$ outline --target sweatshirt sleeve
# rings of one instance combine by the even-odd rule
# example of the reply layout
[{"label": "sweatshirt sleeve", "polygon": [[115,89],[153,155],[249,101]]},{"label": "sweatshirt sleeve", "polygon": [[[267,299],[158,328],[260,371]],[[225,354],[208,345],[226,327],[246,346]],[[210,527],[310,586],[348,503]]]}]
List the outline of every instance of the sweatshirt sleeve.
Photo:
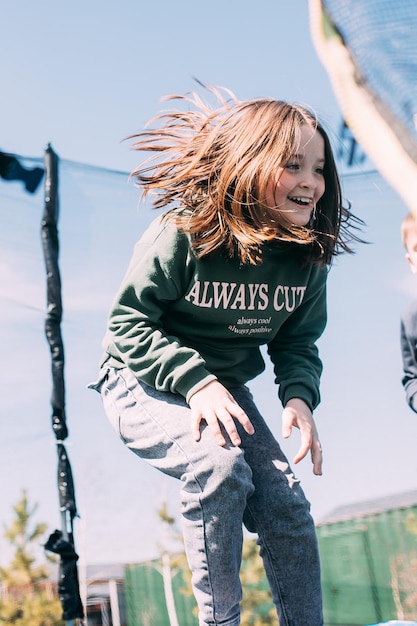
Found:
[{"label": "sweatshirt sleeve", "polygon": [[181,394],[188,400],[191,394],[217,378],[207,371],[204,360],[197,351],[186,345],[177,337],[166,334],[163,321],[170,303],[183,295],[191,252],[187,236],[181,234],[172,226],[156,221],[136,246],[128,269],[117,295],[110,314],[104,345],[106,352],[127,367],[142,381],[160,391],[168,391]]},{"label": "sweatshirt sleeve", "polygon": [[408,307],[403,313],[401,320],[401,326],[400,337],[402,358],[403,370],[403,374],[402,383],[405,391],[407,403],[413,411],[417,412],[417,303],[413,303],[413,305]]},{"label": "sweatshirt sleeve", "polygon": [[325,328],[327,320],[326,289],[327,269],[313,268],[305,298],[299,307],[293,312],[280,329],[277,335],[268,346],[268,352],[274,365],[275,381],[279,386],[279,397],[284,407],[291,398],[302,398],[313,411],[320,402],[320,393],[319,389],[322,370],[322,363],[320,359],[316,342],[322,334]]}]

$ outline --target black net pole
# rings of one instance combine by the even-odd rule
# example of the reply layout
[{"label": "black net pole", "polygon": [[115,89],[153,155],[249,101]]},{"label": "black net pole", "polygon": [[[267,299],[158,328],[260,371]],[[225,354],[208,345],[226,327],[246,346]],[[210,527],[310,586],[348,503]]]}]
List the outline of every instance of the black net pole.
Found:
[{"label": "black net pole", "polygon": [[61,281],[59,266],[59,238],[58,234],[59,194],[58,157],[49,144],[44,157],[46,178],[45,183],[45,204],[41,230],[43,248],[47,280],[47,313],[45,323],[45,331],[51,353],[52,391],[51,401],[52,409],[52,428],[56,438],[58,461],[57,477],[61,518],[61,530],[56,530],[49,538],[44,548],[60,555],[60,564],[58,590],[63,610],[62,618],[69,624],[73,624],[74,619],[83,618],[83,609],[79,591],[77,565],[78,556],[75,551],[73,532],[73,520],[76,514],[75,493],[70,463],[63,442],[68,436],[65,411],[64,350],[61,332],[62,310]]}]

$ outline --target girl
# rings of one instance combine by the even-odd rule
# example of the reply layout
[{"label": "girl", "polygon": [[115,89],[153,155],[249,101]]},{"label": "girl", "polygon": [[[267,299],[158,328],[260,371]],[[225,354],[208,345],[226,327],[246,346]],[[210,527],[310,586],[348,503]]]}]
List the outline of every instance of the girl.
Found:
[{"label": "girl", "polygon": [[151,121],[157,126],[134,135],[134,149],[155,153],[132,173],[144,194],[155,193],[154,207],[169,209],[152,223],[136,246],[133,257],[111,310],[99,380],[93,387],[101,392],[107,415],[126,446],[160,470],[181,480],[181,510],[184,539],[201,626],[238,626],[241,589],[239,577],[243,534],[242,523],[256,535],[281,626],[319,626],[323,624],[318,552],[314,524],[303,492],[278,444],[257,409],[246,384],[265,369],[259,346],[265,344],[273,364],[282,407],[282,435],[289,438],[294,426],[300,430],[301,446],[293,462],[297,463],[310,452],[315,475],[322,474],[322,452],[312,412],[319,402],[319,383],[322,367],[315,344],[326,324],[326,272],[336,253],[350,250],[345,234],[352,214],[342,207],[340,186],[329,139],[316,117],[303,107],[271,99],[239,101],[229,91],[209,90],[218,99],[216,108],[209,108],[196,95],[167,97],[187,104],[184,111],[165,112]]}]

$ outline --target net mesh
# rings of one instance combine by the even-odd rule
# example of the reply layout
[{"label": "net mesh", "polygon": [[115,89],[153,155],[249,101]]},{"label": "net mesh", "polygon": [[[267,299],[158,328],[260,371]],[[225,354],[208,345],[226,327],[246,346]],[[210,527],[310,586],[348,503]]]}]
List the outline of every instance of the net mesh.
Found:
[{"label": "net mesh", "polygon": [[417,39],[415,35],[417,26],[417,3],[413,0],[400,0],[396,3],[389,0],[310,0],[310,18],[312,34],[319,55],[328,72],[340,105],[349,126],[383,175],[404,199],[411,210],[417,213],[417,202],[414,192],[417,168]]}]

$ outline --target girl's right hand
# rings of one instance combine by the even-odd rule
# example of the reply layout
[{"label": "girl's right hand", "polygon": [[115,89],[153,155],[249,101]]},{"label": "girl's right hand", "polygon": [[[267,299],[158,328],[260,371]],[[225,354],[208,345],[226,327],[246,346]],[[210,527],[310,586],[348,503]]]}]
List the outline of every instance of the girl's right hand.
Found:
[{"label": "girl's right hand", "polygon": [[235,419],[240,423],[248,434],[254,434],[254,428],[247,415],[224,386],[216,380],[210,382],[204,387],[193,394],[189,400],[189,405],[191,409],[192,433],[195,441],[199,441],[201,436],[200,427],[204,420],[213,433],[215,439],[220,446],[224,446],[227,443],[219,425],[223,425],[233,444],[239,447],[241,440],[236,428]]}]

